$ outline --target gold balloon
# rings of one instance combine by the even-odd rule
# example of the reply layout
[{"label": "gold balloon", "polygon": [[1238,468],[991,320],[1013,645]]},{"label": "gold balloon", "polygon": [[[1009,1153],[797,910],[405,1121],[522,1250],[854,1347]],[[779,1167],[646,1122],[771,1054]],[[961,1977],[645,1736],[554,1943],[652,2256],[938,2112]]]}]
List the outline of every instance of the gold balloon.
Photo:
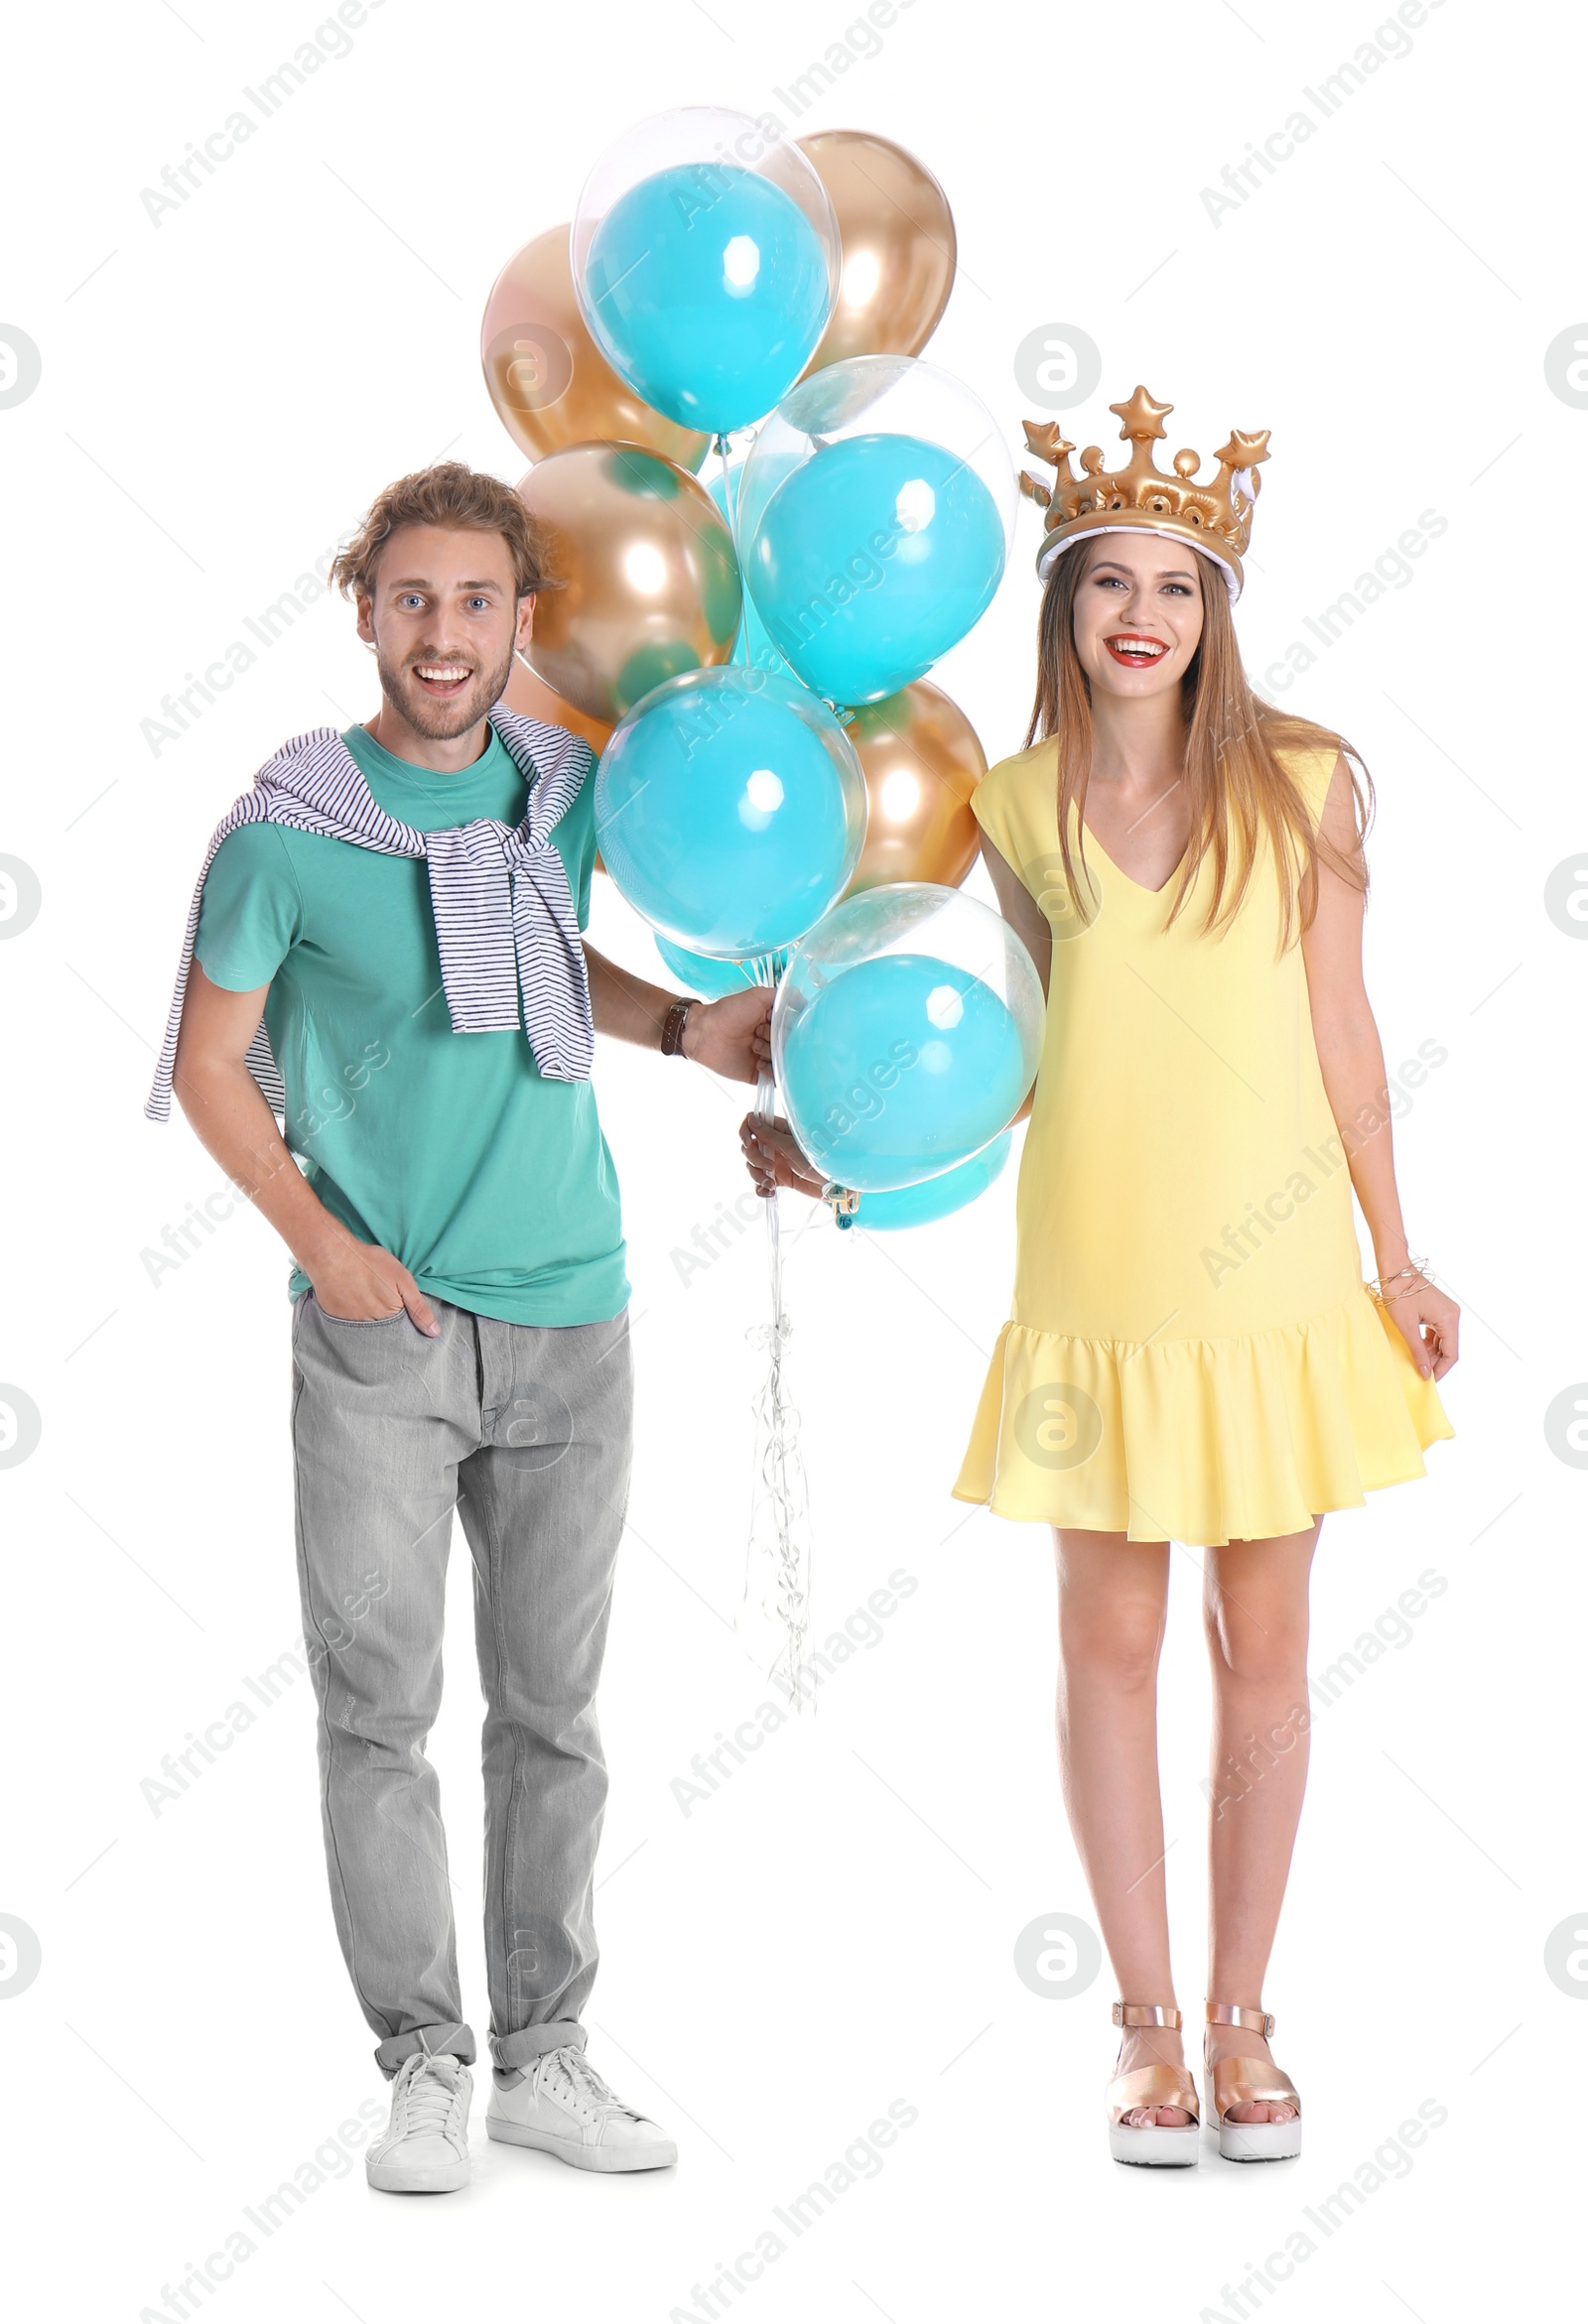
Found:
[{"label": "gold balloon", "polygon": [[[520,658],[515,658],[503,699],[509,709],[542,721],[564,727],[588,740],[599,759],[612,732],[610,724],[587,717],[546,686]],[[605,867],[598,850],[595,856],[595,870],[604,874]]]},{"label": "gold balloon", "polygon": [[571,274],[568,225],[548,229],[515,254],[499,274],[488,299],[481,326],[481,358],[488,390],[499,417],[522,450],[535,460],[573,444],[605,439],[638,443],[693,470],[698,467],[710,442],[708,436],[682,428],[647,406],[618,376],[596,346],[582,318]]},{"label": "gold balloon", "polygon": [[515,658],[503,699],[508,709],[541,721],[565,727],[587,739],[598,755],[603,751],[612,730],[610,723],[587,716],[544,683],[522,658]]},{"label": "gold balloon", "polygon": [[970,803],[988,765],[976,730],[956,704],[939,689],[922,680],[875,704],[857,710],[846,731],[860,758],[867,792],[868,820],[864,847],[845,894],[899,881],[924,881],[947,886],[960,886],[972,867],[980,847],[980,829]]},{"label": "gold balloon", "polygon": [[926,343],[946,308],[956,271],[956,234],[951,210],[939,182],[910,153],[885,138],[857,131],[840,130],[813,134],[797,141],[823,181],[837,216],[842,240],[842,279],[830,322],[804,375],[853,356],[889,352],[915,355]]},{"label": "gold balloon", "polygon": [[691,474],[655,453],[624,443],[588,443],[557,451],[528,470],[516,490],[543,530],[554,586],[539,596],[527,658],[534,675],[588,718],[612,723],[656,685],[677,673],[729,660],[740,611],[740,581],[730,534],[711,495]]}]

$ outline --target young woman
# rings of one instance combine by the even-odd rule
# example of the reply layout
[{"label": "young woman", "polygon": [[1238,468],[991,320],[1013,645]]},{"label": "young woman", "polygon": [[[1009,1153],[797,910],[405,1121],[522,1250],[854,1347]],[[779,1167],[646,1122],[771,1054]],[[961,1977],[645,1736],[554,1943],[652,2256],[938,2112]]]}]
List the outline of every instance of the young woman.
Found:
[{"label": "young woman", "polygon": [[[1231,617],[1266,437],[1233,437],[1213,487],[1191,483],[1197,456],[1182,452],[1166,476],[1151,457],[1167,410],[1140,390],[1119,411],[1131,458],[1111,476],[1093,449],[1074,477],[1056,428],[1026,431],[1056,472],[1038,570],[1045,581],[1030,746],[990,771],[976,798],[985,856],[1005,917],[1028,946],[1048,992],[1046,1032],[1019,1180],[1017,1280],[955,1493],[1054,1529],[1059,1583],[1059,1744],[1067,1808],[1121,1995],[1122,2046],[1107,2097],[1112,2152],[1121,2162],[1194,2164],[1200,2151],[1197,2088],[1184,2062],[1169,1955],[1155,1703],[1171,1541],[1204,1550],[1205,1621],[1214,1682],[1206,2064],[1221,2155],[1256,2161],[1300,2152],[1300,2099],[1270,2056],[1262,1992],[1307,1773],[1307,1577],[1323,1514],[1423,1471],[1422,1448],[1451,1432],[1434,1385],[1456,1361],[1458,1311],[1409,1252],[1395,1184],[1385,1065],[1360,964],[1370,790],[1338,735],[1259,702],[1244,674]],[[784,1128],[749,1119],[742,1138],[756,1184],[821,1189]],[[1353,1186],[1373,1240],[1377,1279],[1364,1284],[1351,1204]]]}]

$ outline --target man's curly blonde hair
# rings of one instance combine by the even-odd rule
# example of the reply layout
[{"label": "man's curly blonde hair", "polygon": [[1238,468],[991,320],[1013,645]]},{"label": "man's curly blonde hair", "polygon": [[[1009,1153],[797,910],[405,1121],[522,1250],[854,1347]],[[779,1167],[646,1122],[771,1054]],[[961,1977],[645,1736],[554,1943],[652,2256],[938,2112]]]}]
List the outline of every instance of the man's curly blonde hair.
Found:
[{"label": "man's curly blonde hair", "polygon": [[517,597],[534,594],[553,584],[546,570],[546,548],[538,528],[514,490],[498,478],[458,461],[446,461],[399,478],[376,496],[355,536],[339,552],[331,570],[331,580],[344,596],[372,596],[378,560],[392,532],[409,525],[467,528],[499,534],[506,542],[512,563]]}]

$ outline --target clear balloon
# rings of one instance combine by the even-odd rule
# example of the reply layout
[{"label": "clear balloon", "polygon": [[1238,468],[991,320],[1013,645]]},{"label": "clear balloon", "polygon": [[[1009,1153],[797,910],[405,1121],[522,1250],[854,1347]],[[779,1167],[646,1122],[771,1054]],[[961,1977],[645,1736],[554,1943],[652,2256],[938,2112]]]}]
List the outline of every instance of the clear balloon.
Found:
[{"label": "clear balloon", "polygon": [[843,891],[864,842],[865,789],[855,753],[833,714],[801,686],[756,670],[705,669],[670,680],[637,705],[616,728],[597,769],[595,800],[596,838],[608,874],[627,900],[663,937],[714,959],[741,960],[793,944]]},{"label": "clear balloon", "polygon": [[986,612],[1004,571],[1018,498],[1015,476],[996,422],[970,390],[933,365],[901,356],[866,356],[836,364],[801,382],[766,422],[745,464],[736,531],[744,581],[772,643],[801,680],[827,701],[854,706],[877,701],[922,677]]},{"label": "clear balloon", "polygon": [[999,915],[962,892],[925,883],[902,883],[848,898],[828,914],[797,947],[778,991],[772,1022],[774,1064],[787,1117],[805,1155],[832,1180],[864,1193],[891,1191],[933,1178],[978,1153],[1008,1126],[1036,1075],[1046,1003],[1031,956]]},{"label": "clear balloon", "polygon": [[620,376],[651,406],[681,426],[720,435],[758,419],[777,403],[812,356],[829,317],[840,272],[839,230],[829,197],[810,160],[791,141],[768,140],[750,117],[712,107],[689,107],[646,120],[607,150],[586,183],[572,229],[570,262],[583,313],[596,342]]},{"label": "clear balloon", "polygon": [[695,993],[710,1000],[754,987],[771,985],[787,966],[789,955],[788,947],[740,961],[710,958],[690,951],[657,934],[654,939],[657,952],[672,974]]},{"label": "clear balloon", "polygon": [[976,1201],[1001,1175],[1012,1145],[1012,1130],[1006,1129],[977,1155],[934,1178],[891,1192],[865,1194],[854,1214],[838,1216],[839,1227],[861,1227],[870,1231],[894,1231],[931,1224],[957,1213]]},{"label": "clear balloon", "polygon": [[662,681],[687,670],[728,662],[738,625],[741,591],[730,534],[707,490],[690,474],[654,453],[622,444],[585,444],[553,453],[528,470],[516,490],[546,536],[555,586],[539,596],[527,659],[536,677],[590,718],[613,723]]}]

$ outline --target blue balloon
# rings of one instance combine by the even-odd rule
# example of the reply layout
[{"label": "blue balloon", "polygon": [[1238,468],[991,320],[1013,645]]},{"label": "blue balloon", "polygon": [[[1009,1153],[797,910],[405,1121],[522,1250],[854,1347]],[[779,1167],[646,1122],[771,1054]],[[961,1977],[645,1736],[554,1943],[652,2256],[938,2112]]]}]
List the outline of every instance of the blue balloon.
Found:
[{"label": "blue balloon", "polygon": [[1005,568],[1004,532],[992,494],[971,466],[942,447],[909,435],[862,434],[823,444],[784,478],[766,503],[752,540],[739,543],[744,580],[772,643],[807,687],[830,702],[853,706],[880,700],[922,677],[939,657],[965,635],[990,605]]},{"label": "blue balloon", "polygon": [[702,162],[671,166],[640,180],[618,198],[597,225],[585,261],[585,317],[608,361],[647,403],[681,425],[719,435],[740,427],[770,412],[798,377],[821,337],[831,308],[832,290],[823,242],[799,203],[765,176],[733,166]]},{"label": "blue balloon", "polygon": [[806,1156],[832,1180],[864,1193],[909,1187],[977,1154],[1009,1123],[1029,1082],[1029,1069],[1020,1030],[1006,1003],[981,978],[936,957],[895,952],[862,959],[820,985],[789,1022],[779,1050],[779,1076],[788,1116]]},{"label": "blue balloon", "polygon": [[793,944],[824,913],[846,886],[863,843],[866,809],[864,782],[853,748],[830,711],[794,682],[748,670],[716,668],[685,673],[656,688],[619,722],[598,764],[595,800],[596,840],[606,871],[621,894],[659,933],[692,951],[737,961]]},{"label": "blue balloon", "polygon": [[898,1230],[933,1223],[957,1212],[973,1203],[1002,1174],[1012,1143],[1012,1130],[1006,1129],[979,1154],[940,1175],[902,1189],[864,1195],[856,1214],[838,1217],[839,1227],[862,1227],[868,1230]]},{"label": "blue balloon", "polygon": [[746,989],[769,986],[773,979],[782,973],[789,957],[788,948],[742,961],[715,959],[692,952],[659,935],[653,937],[659,955],[670,971],[691,990],[706,999],[716,999]]}]

